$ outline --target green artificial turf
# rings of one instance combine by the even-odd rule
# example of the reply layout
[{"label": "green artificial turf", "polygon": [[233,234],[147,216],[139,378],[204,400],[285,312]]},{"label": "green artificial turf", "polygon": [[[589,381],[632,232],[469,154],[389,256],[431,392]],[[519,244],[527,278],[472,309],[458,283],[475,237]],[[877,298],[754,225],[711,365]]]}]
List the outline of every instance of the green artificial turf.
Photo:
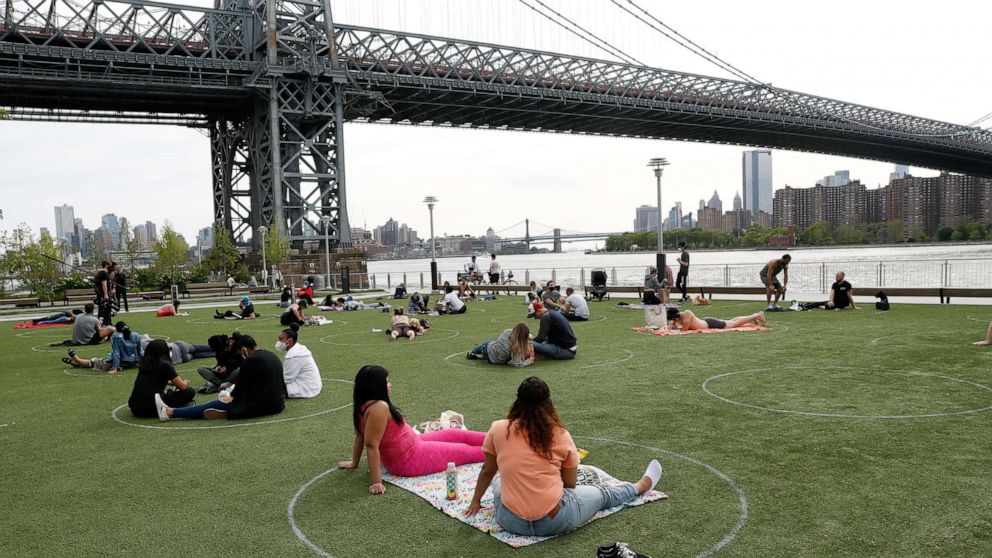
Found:
[{"label": "green artificial turf", "polygon": [[[981,307],[897,305],[887,314],[873,310],[769,314],[770,332],[662,337],[629,331],[644,321],[641,311],[615,309],[612,302],[592,302],[593,321],[574,325],[581,346],[577,360],[541,363],[521,370],[465,360],[463,353],[521,319],[525,310],[518,297],[471,304],[467,315],[433,318],[435,333],[412,342],[392,341],[371,329],[387,327],[388,317],[375,311],[328,313],[334,324],[303,329],[301,341],[312,349],[326,379],[350,380],[361,365],[374,362],[390,369],[394,401],[413,423],[434,419],[447,408],[463,412],[470,427],[483,430],[506,413],[521,379],[537,374],[549,382],[558,411],[590,462],[621,478],[636,478],[650,459],[659,457],[666,471],[660,486],[670,499],[625,511],[548,542],[515,550],[432,509],[422,499],[391,486],[383,496],[369,496],[367,470],[329,472],[300,496],[294,513],[302,533],[332,556],[429,556],[594,556],[596,546],[622,540],[655,557],[697,556],[719,543],[743,520],[743,526],[716,556],[992,556],[992,412],[968,412],[992,406],[992,350],[969,344],[983,336],[992,312]],[[6,323],[0,340],[0,500],[0,556],[315,556],[295,537],[287,518],[287,505],[302,485],[349,456],[352,440],[349,384],[330,380],[314,401],[291,401],[279,419],[308,418],[236,428],[181,430],[239,422],[167,422],[176,431],[134,427],[113,421],[111,411],[126,402],[136,372],[108,375],[62,369],[63,350],[45,344],[69,336],[68,327],[14,332]],[[123,315],[134,331],[202,343],[211,334],[242,327],[268,349],[276,341],[277,321],[235,322],[208,319],[213,309],[193,309],[191,317],[157,318],[146,312]],[[760,309],[758,302],[719,301],[698,313],[726,318]],[[132,418],[125,406],[117,416],[128,423],[158,427],[158,421]],[[194,361],[178,368],[198,385]],[[100,356],[101,349],[81,348],[81,356]],[[736,489],[746,497],[746,522]],[[877,417],[943,414],[960,414],[914,418]],[[278,311],[267,303],[259,311]]]}]

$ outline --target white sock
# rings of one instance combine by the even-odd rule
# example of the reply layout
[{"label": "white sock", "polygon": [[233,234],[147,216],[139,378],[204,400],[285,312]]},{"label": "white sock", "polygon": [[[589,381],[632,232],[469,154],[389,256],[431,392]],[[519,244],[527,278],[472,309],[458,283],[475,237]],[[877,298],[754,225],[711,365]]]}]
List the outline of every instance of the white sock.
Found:
[{"label": "white sock", "polygon": [[662,477],[663,471],[662,466],[659,461],[655,459],[650,462],[643,476],[649,477],[652,481],[648,490],[653,490]]}]

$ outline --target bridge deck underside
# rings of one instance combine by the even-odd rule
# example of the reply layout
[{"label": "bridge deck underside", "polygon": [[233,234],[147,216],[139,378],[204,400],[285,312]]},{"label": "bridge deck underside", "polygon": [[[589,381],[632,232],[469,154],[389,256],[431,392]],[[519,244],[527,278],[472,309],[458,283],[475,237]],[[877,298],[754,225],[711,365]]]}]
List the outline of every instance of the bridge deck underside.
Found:
[{"label": "bridge deck underside", "polygon": [[402,82],[391,77],[381,80],[360,74],[359,81],[384,95],[390,106],[379,106],[372,114],[359,115],[372,122],[535,131],[647,138],[755,146],[839,155],[893,162],[910,162],[919,166],[992,177],[992,159],[986,155],[930,145],[924,146],[912,139],[902,139],[867,133],[854,134],[826,127],[789,122],[785,119],[774,121],[722,115],[692,107],[635,105],[563,98],[552,94],[528,94],[518,91],[513,93],[480,90],[457,80],[449,87]]}]

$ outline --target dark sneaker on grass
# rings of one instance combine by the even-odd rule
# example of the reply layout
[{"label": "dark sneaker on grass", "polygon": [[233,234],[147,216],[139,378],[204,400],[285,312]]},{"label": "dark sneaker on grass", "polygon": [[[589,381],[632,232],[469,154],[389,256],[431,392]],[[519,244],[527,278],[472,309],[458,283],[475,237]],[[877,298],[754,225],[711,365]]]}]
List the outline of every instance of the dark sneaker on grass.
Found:
[{"label": "dark sneaker on grass", "polygon": [[626,542],[618,542],[614,544],[606,547],[599,547],[597,553],[597,558],[651,558],[650,556],[637,553],[630,549]]},{"label": "dark sneaker on grass", "polygon": [[69,357],[71,358],[76,356],[77,354],[75,350],[71,349],[69,349],[68,352]]},{"label": "dark sneaker on grass", "polygon": [[197,389],[197,392],[201,394],[209,394],[218,392],[219,388],[211,383],[205,383]]},{"label": "dark sneaker on grass", "polygon": [[227,411],[219,409],[206,409],[203,414],[204,418],[212,420],[223,419],[227,417]]}]

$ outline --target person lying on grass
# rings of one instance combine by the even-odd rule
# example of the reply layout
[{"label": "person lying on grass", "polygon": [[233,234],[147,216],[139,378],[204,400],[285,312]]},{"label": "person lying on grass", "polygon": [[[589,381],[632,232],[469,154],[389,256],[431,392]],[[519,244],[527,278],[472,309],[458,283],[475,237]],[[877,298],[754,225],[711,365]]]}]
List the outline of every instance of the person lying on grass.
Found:
[{"label": "person lying on grass", "polygon": [[172,302],[165,304],[156,311],[156,317],[181,316],[188,316],[188,313],[180,313],[179,310],[181,303],[179,300],[173,300]]},{"label": "person lying on grass", "polygon": [[390,341],[395,340],[399,337],[405,337],[412,342],[416,335],[416,330],[411,327],[410,318],[406,315],[402,307],[398,307],[393,310],[394,315],[391,320],[390,329]]},{"label": "person lying on grass", "polygon": [[432,326],[426,318],[419,319],[410,317],[410,328],[414,331],[416,335],[421,336],[430,333]]},{"label": "person lying on grass", "polygon": [[278,352],[284,352],[283,373],[287,398],[310,398],[318,396],[322,389],[322,382],[319,369],[311,352],[306,346],[298,342],[299,332],[300,327],[294,324],[290,328],[282,330],[279,334],[275,347]]},{"label": "person lying on grass", "polygon": [[122,321],[115,323],[115,332],[111,337],[111,352],[107,357],[87,359],[80,358],[74,350],[70,349],[67,357],[63,357],[62,361],[76,368],[89,368],[115,374],[118,370],[136,367],[143,354],[140,342],[140,335],[131,331],[128,325]]},{"label": "person lying on grass", "polygon": [[[153,340],[147,346],[142,357],[128,403],[132,415],[139,418],[152,418],[157,416],[156,405],[157,398],[171,407],[182,407],[193,401],[195,394],[188,381],[179,376],[172,364],[168,344],[163,340]],[[174,389],[166,394],[165,389],[171,384]]]},{"label": "person lying on grass", "polygon": [[73,324],[75,320],[76,316],[80,315],[84,312],[80,309],[74,309],[70,311],[57,312],[40,318],[32,319],[31,322],[32,325],[54,325]]},{"label": "person lying on grass", "polygon": [[[524,380],[517,389],[516,398],[506,419],[495,421],[484,439],[483,448],[485,461],[466,515],[474,515],[481,510],[481,499],[492,483],[496,520],[503,529],[512,533],[530,536],[551,536],[573,531],[585,523],[601,510],[623,505],[655,487],[662,476],[661,463],[652,459],[640,481],[613,486],[577,486],[579,455],[571,436],[558,416],[551,400],[549,386],[541,378],[531,377]],[[501,478],[494,484],[493,479],[498,472]]]},{"label": "person lying on grass", "polygon": [[255,310],[254,306],[248,296],[243,296],[239,302],[239,311],[229,310],[222,312],[215,310],[214,319],[253,319],[259,317]]},{"label": "person lying on grass", "polygon": [[155,405],[159,419],[165,421],[176,418],[201,419],[242,419],[277,414],[285,410],[285,388],[282,365],[277,356],[268,351],[258,349],[255,341],[251,336],[243,335],[237,341],[236,349],[244,356],[237,383],[228,389],[220,392],[218,399],[204,404],[191,407],[177,408],[166,404],[160,394],[155,394]]},{"label": "person lying on grass", "polygon": [[474,348],[467,355],[468,359],[486,360],[494,364],[508,364],[517,368],[529,366],[534,362],[534,350],[530,340],[530,331],[526,323],[520,322],[511,329],[505,329],[495,341],[487,341]]},{"label": "person lying on grass", "polygon": [[667,308],[667,320],[672,322],[672,326],[686,330],[729,329],[743,326],[749,324],[753,324],[763,326],[766,322],[764,312],[760,312],[745,316],[741,316],[726,320],[721,320],[716,318],[708,317],[700,319],[690,310],[686,310],[681,312],[676,308]]},{"label": "person lying on grass", "polygon": [[391,384],[388,380],[388,370],[376,365],[365,365],[356,374],[353,392],[353,425],[356,432],[351,460],[338,463],[340,469],[357,469],[363,450],[367,452],[370,480],[369,493],[382,494],[386,490],[381,477],[381,466],[394,475],[406,477],[420,476],[445,471],[449,461],[459,465],[483,461],[482,445],[485,433],[459,429],[450,429],[418,435],[407,423],[403,414],[390,400]]},{"label": "person lying on grass", "polygon": [[208,338],[208,346],[213,350],[216,361],[216,365],[212,367],[206,366],[197,367],[197,372],[207,382],[197,390],[204,394],[217,392],[222,384],[236,382],[243,359],[241,352],[235,349],[238,338],[243,335],[236,331],[230,337],[225,334],[214,335]]},{"label": "person lying on grass", "polygon": [[992,321],[990,323],[987,335],[985,339],[980,341],[975,342],[972,344],[981,346],[992,345]]}]

